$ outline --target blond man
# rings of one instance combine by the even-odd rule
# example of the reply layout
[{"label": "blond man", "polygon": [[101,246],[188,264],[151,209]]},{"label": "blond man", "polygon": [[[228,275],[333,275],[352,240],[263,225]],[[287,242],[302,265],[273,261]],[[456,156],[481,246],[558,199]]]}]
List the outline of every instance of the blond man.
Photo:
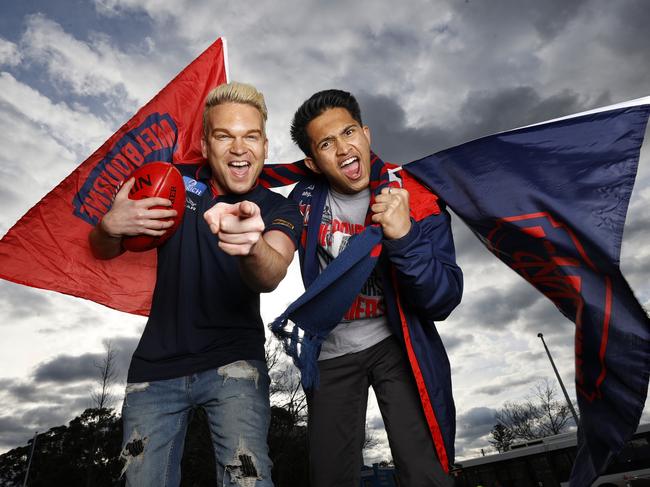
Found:
[{"label": "blond man", "polygon": [[[270,418],[268,391],[269,380],[264,357],[264,330],[259,310],[259,293],[273,290],[284,276],[296,248],[302,224],[296,204],[256,184],[269,148],[265,130],[267,112],[263,95],[250,85],[232,83],[216,88],[207,96],[203,120],[202,152],[206,160],[203,164],[177,166],[184,178],[187,196],[185,213],[181,226],[158,250],[158,270],[150,317],[131,362],[123,408],[125,472],[128,486],[172,486],[180,484],[180,467],[186,430],[192,411],[200,406],[206,410],[215,453],[218,485],[239,485],[272,486],[271,467],[266,440]],[[154,208],[171,206],[167,199],[152,198],[136,201],[128,199],[132,179],[117,193],[113,206],[90,236],[91,247],[98,258],[113,258],[123,253],[122,238],[131,235],[162,235],[171,224],[165,220],[175,215],[174,210]]]}]

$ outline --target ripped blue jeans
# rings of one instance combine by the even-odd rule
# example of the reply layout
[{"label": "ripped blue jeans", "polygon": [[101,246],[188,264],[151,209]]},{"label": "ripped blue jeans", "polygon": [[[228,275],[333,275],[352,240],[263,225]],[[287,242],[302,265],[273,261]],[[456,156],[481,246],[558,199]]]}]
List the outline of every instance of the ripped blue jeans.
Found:
[{"label": "ripped blue jeans", "polygon": [[267,436],[270,420],[269,391],[269,378],[265,362],[251,360],[235,362],[218,368],[179,378],[141,383],[131,383],[127,385],[122,412],[124,439],[121,456],[125,461],[124,469],[127,487],[156,487],[179,486],[181,478],[180,466],[191,409],[198,407],[205,407],[215,454],[218,486],[246,487],[273,487],[271,476],[271,463],[268,453]]}]

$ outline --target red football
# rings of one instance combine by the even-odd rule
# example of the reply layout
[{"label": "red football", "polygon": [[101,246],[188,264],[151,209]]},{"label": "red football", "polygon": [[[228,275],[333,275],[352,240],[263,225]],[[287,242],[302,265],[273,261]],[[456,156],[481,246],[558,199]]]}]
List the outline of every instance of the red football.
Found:
[{"label": "red football", "polygon": [[[185,207],[185,188],[183,179],[180,173],[172,164],[165,162],[152,162],[144,165],[133,172],[130,177],[135,178],[135,183],[129,193],[129,199],[138,200],[153,197],[160,197],[168,199],[172,202],[172,208],[177,211],[177,216],[173,219],[174,223],[162,236],[156,237],[144,235],[125,237],[123,243],[124,248],[130,251],[139,252],[146,251],[159,246],[173,235],[182,220]],[[164,206],[155,206],[156,209],[164,209]]]}]

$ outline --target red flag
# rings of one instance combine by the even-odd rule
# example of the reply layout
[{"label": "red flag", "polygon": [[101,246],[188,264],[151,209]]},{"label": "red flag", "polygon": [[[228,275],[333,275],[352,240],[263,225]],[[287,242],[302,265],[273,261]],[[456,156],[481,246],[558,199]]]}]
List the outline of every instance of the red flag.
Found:
[{"label": "red flag", "polygon": [[177,164],[196,162],[202,158],[200,144],[204,100],[210,90],[227,81],[225,40],[218,39],[179,74],[86,160],[19,220],[0,241],[0,277],[17,283],[55,291],[92,300],[118,310],[143,315],[148,314],[155,279],[156,257],[155,250],[144,253],[128,253],[109,261],[99,261],[92,256],[88,243],[89,231],[109,209],[116,189],[134,169],[152,161],[165,161]]}]

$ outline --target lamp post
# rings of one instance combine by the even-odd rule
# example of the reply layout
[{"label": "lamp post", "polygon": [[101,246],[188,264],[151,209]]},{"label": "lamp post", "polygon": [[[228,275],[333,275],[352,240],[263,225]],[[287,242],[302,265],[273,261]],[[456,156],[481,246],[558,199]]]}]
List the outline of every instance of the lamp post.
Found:
[{"label": "lamp post", "polygon": [[38,434],[38,432],[36,432],[34,436],[27,467],[26,473],[24,478],[23,487],[26,487],[27,485],[28,478],[31,465],[34,452]]},{"label": "lamp post", "polygon": [[561,388],[568,406],[573,416],[576,426],[579,424],[579,418],[571,401],[558,371],[548,348],[543,337],[543,333],[538,333],[537,337],[538,336],[541,340],[543,344],[556,376]]}]

